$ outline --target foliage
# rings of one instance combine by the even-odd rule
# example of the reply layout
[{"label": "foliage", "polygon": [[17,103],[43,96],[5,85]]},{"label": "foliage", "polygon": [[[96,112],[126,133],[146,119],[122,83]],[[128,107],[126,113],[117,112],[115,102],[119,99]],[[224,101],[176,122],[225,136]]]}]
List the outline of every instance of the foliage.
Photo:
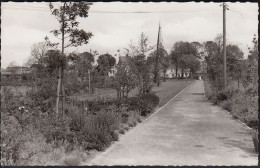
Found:
[{"label": "foliage", "polygon": [[250,91],[251,89],[243,91],[241,90],[236,90],[233,88],[229,87],[225,90],[221,91],[217,91],[211,84],[211,87],[207,80],[205,84],[206,97],[211,100],[214,104],[218,104],[224,109],[230,112],[232,116],[246,123],[249,127],[256,128],[258,127],[258,96]]},{"label": "foliage", "polygon": [[[87,44],[89,39],[93,36],[91,32],[86,32],[77,28],[79,24],[78,20],[77,22],[77,17],[81,17],[85,18],[88,17],[88,11],[92,3],[88,2],[63,2],[63,5],[59,6],[58,8],[54,8],[54,7],[53,3],[49,3],[49,7],[51,11],[52,15],[54,15],[57,19],[61,28],[53,30],[50,32],[54,34],[53,35],[57,37],[61,36],[62,38],[63,43],[64,41],[65,37],[64,36],[65,34],[69,35],[66,37],[69,38],[68,43],[67,45],[62,44],[62,50],[70,46],[74,46],[75,47],[83,44]],[[46,35],[46,42],[47,40],[49,46],[56,46],[60,43],[51,43]]]},{"label": "foliage", "polygon": [[130,72],[133,73],[136,77],[136,83],[139,89],[139,94],[145,94],[149,92],[151,88],[151,67],[149,64],[149,63],[146,58],[148,55],[148,54],[152,48],[149,43],[149,40],[147,36],[143,33],[141,33],[141,35],[137,44],[134,44],[132,41],[129,45],[129,49],[127,49],[127,53],[126,54],[127,56],[131,56],[132,58],[131,62],[129,62],[129,65],[132,71]]},{"label": "foliage", "polygon": [[120,129],[119,132],[121,134],[125,134],[125,130],[124,129]]},{"label": "foliage", "polygon": [[145,116],[149,113],[151,113],[155,106],[156,107],[158,105],[159,101],[159,97],[154,94],[150,94],[152,93],[148,94],[147,94],[140,97],[132,97],[128,99],[128,110],[138,110],[142,116]]},{"label": "foliage", "polygon": [[135,88],[136,84],[136,76],[132,73],[133,71],[132,66],[129,66],[130,62],[132,61],[131,57],[128,57],[127,55],[125,63],[124,61],[123,63],[120,58],[118,65],[116,66],[117,68],[117,72],[115,75],[115,77],[112,77],[113,81],[113,83],[112,87],[116,89],[119,101],[121,101],[128,98],[128,94],[131,90]]},{"label": "foliage", "polygon": [[[151,65],[153,70],[154,69],[153,73],[154,77],[154,82],[156,83],[157,79],[158,80],[156,75],[158,74],[159,76],[160,72],[160,68],[164,76],[164,82],[165,80],[167,70],[170,65],[170,55],[169,57],[167,51],[162,47],[164,46],[162,46],[158,48],[158,52],[157,50],[153,51],[147,59],[148,63],[149,61],[150,67]],[[159,64],[157,65],[158,67],[156,68],[157,55],[158,53],[158,60]]]},{"label": "foliage", "polygon": [[159,103],[159,97],[156,95],[152,93],[148,93],[150,94],[146,94],[140,97],[140,99],[141,99],[148,102],[152,104],[153,107],[156,107]]},{"label": "foliage", "polygon": [[31,54],[28,60],[27,65],[30,66],[34,64],[42,65],[43,61],[42,63],[44,57],[47,52],[48,48],[47,44],[44,42],[38,42],[40,43],[36,43],[32,45],[31,50]]},{"label": "foliage", "polygon": [[107,76],[110,69],[115,65],[116,61],[114,57],[109,54],[102,54],[104,55],[100,55],[97,60],[98,65],[97,69],[100,75],[103,76]]},{"label": "foliage", "polygon": [[[223,43],[222,39],[222,35],[218,35],[215,39],[213,43],[213,41],[208,41],[204,43],[204,47],[205,59],[207,64],[207,68],[208,78],[209,78],[211,82],[217,90],[222,90],[224,86],[223,83],[223,67],[219,65],[223,65],[223,50],[222,43]],[[229,44],[226,48],[227,53],[226,58],[227,56],[227,75],[230,77],[237,78],[238,70],[238,68],[242,68],[239,64],[239,60],[243,58],[243,53],[239,47],[235,45]]]},{"label": "foliage", "polygon": [[199,65],[200,54],[197,47],[201,45],[197,42],[190,43],[188,42],[178,41],[180,42],[176,42],[173,46],[170,54],[172,62],[175,66],[176,70],[176,75],[177,77],[178,69],[181,68],[182,70],[182,78],[184,74],[184,70],[185,70],[189,69],[191,73],[195,73],[199,68],[200,63]]}]

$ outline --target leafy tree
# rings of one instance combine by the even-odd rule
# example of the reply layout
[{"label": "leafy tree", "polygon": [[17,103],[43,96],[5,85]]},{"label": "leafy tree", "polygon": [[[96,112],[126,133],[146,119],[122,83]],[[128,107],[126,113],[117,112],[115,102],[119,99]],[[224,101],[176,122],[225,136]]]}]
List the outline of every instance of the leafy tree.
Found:
[{"label": "leafy tree", "polygon": [[146,57],[148,52],[152,50],[153,48],[150,44],[148,36],[147,36],[142,32],[138,40],[138,43],[136,44],[131,41],[129,45],[129,49],[126,49],[127,51],[126,55],[133,57],[142,55]]},{"label": "leafy tree", "polygon": [[27,65],[32,66],[30,65],[36,64],[41,65],[43,64],[43,60],[46,53],[48,49],[48,47],[46,43],[44,42],[38,42],[40,43],[36,43],[32,45],[31,50],[31,54],[27,63]]},{"label": "leafy tree", "polygon": [[252,84],[252,88],[255,93],[258,93],[258,78],[259,80],[258,73],[258,53],[259,55],[258,46],[258,41],[256,37],[256,35],[254,35],[252,42],[253,42],[253,46],[252,48],[248,48],[250,49],[246,66],[246,75],[243,80],[244,86],[248,86],[250,82]]},{"label": "leafy tree", "polygon": [[243,57],[243,53],[241,49],[238,46],[230,44],[229,45],[228,44],[226,48],[227,54],[226,52],[227,56],[227,72],[228,76],[229,76],[235,79],[239,79],[237,78],[241,75],[239,74],[241,70],[240,71],[241,66],[239,62]]},{"label": "leafy tree", "polygon": [[176,77],[178,73],[178,69],[181,68],[182,70],[182,76],[183,78],[185,68],[186,69],[192,69],[193,73],[195,72],[198,67],[199,64],[198,59],[202,58],[200,56],[200,55],[199,51],[198,51],[201,46],[200,43],[196,42],[191,42],[193,43],[179,41],[174,44],[170,54],[172,59],[172,63],[175,64],[176,70]]},{"label": "leafy tree", "polygon": [[150,44],[148,37],[142,32],[140,36],[137,44],[135,44],[132,42],[131,41],[129,45],[129,49],[127,49],[127,51],[126,55],[133,57],[132,61],[130,65],[133,72],[136,76],[137,81],[136,81],[139,88],[139,94],[145,94],[149,92],[151,88],[151,84],[150,86],[151,81],[150,77],[151,72],[151,68],[147,61],[146,56],[147,58],[148,54],[153,48]]},{"label": "leafy tree", "polygon": [[173,46],[171,50],[171,53],[170,53],[172,60],[172,62],[175,66],[175,70],[176,76],[175,74],[176,78],[178,74],[178,71],[180,64],[181,55],[182,51],[181,53],[182,48],[181,47],[184,42],[180,41],[178,42],[176,42]]},{"label": "leafy tree", "polygon": [[116,59],[111,55],[107,53],[107,54],[100,55],[97,60],[98,66],[96,68],[98,76],[103,82],[103,83],[106,87],[106,79],[108,76],[108,74],[111,69],[115,64],[116,63]]},{"label": "leafy tree", "polygon": [[[204,50],[205,58],[207,65],[207,73],[210,80],[214,87],[218,90],[222,90],[224,86],[223,83],[223,46],[222,35],[217,35],[217,36],[214,41],[209,41],[204,43]],[[227,54],[227,73],[229,77],[231,77],[235,78],[237,74],[237,69],[239,66],[239,62],[238,60],[242,59],[243,55],[243,53],[239,47],[235,45],[230,44],[226,46]]]},{"label": "leafy tree", "polygon": [[[148,58],[147,60],[152,68],[153,70],[154,68],[153,74],[155,78],[154,77],[154,82],[156,82],[156,77],[155,77],[157,73],[163,72],[162,73],[164,77],[163,80],[166,81],[166,74],[167,70],[170,65],[171,59],[167,52],[163,47],[164,46],[162,46],[158,48],[158,52],[157,50],[152,52]],[[158,69],[155,68],[157,53],[159,53],[159,57],[158,60],[159,64],[158,65]],[[157,70],[158,72],[155,71]]]},{"label": "leafy tree", "polygon": [[98,66],[97,68],[99,72],[102,76],[107,76],[109,71],[114,66],[116,62],[116,60],[112,55],[108,54],[102,54],[104,55],[100,55],[97,60]]},{"label": "leafy tree", "polygon": [[119,100],[121,101],[128,98],[128,95],[131,90],[135,88],[136,84],[136,77],[133,72],[133,71],[131,68],[133,67],[128,65],[134,60],[132,60],[133,58],[127,56],[125,61],[124,62],[120,60],[116,67],[117,67],[117,73],[115,74],[113,87],[116,89],[118,97]]},{"label": "leafy tree", "polygon": [[[87,32],[81,29],[78,29],[79,22],[77,20],[78,16],[84,18],[88,17],[88,11],[92,3],[88,2],[62,2],[62,5],[57,8],[55,8],[53,3],[49,3],[49,7],[51,11],[52,15],[54,15],[57,19],[59,23],[59,29],[56,29],[51,31],[56,37],[60,37],[61,41],[61,51],[63,58],[64,56],[64,49],[68,47],[72,46],[76,47],[83,44],[87,44],[93,33]],[[64,67],[60,67],[59,70],[58,82],[57,93],[56,109],[56,113],[58,113],[59,106],[60,88],[62,88],[62,96],[63,94],[64,95],[64,89],[62,85],[62,81],[64,74]],[[49,46],[54,47],[58,45],[60,43],[51,43],[46,35],[45,41],[46,40]],[[63,110],[63,106],[64,96],[63,97],[62,102],[62,112]],[[65,40],[67,40],[67,44],[65,44]]]}]

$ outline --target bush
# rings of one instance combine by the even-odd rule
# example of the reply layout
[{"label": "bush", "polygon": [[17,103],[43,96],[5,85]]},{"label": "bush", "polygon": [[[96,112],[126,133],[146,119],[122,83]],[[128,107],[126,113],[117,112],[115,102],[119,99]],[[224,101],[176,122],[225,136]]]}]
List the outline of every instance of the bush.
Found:
[{"label": "bush", "polygon": [[227,101],[222,101],[220,104],[220,105],[223,109],[228,111],[231,112],[232,110],[232,102],[229,100],[225,100]]},{"label": "bush", "polygon": [[132,122],[128,122],[128,126],[130,127],[134,127],[134,124]]},{"label": "bush", "polygon": [[72,152],[68,154],[60,160],[62,160],[62,165],[67,166],[79,166],[81,165],[83,161],[86,156],[85,155],[85,151],[78,149],[77,150],[73,150]]},{"label": "bush", "polygon": [[120,129],[119,132],[121,134],[125,134],[125,130],[124,129]]},{"label": "bush", "polygon": [[159,97],[156,95],[151,93],[138,97],[133,97],[129,98],[127,103],[128,105],[128,111],[133,111],[138,110],[142,116],[146,116],[147,114],[152,112],[154,108],[158,105],[159,101]]},{"label": "bush", "polygon": [[117,141],[119,137],[119,131],[118,130],[114,130],[113,133],[112,137],[113,135],[113,139],[115,139]]},{"label": "bush", "polygon": [[103,110],[104,111],[100,111],[95,115],[90,115],[85,117],[85,122],[84,126],[81,131],[76,134],[77,140],[85,149],[95,149],[100,151],[110,144],[113,140],[117,140],[117,137],[113,136],[114,129],[115,130],[119,128],[119,117],[113,112],[107,112]]},{"label": "bush", "polygon": [[137,120],[140,124],[142,121],[140,117],[138,117]]},{"label": "bush", "polygon": [[89,101],[87,102],[88,106],[88,110],[89,110],[93,112],[99,111],[103,109],[107,109],[110,106],[114,105],[118,106],[119,104],[120,103],[116,100],[106,100],[102,99],[104,100],[99,100]]},{"label": "bush", "polygon": [[122,113],[122,123],[127,123],[129,115],[126,113]]},{"label": "bush", "polygon": [[159,104],[159,97],[156,95],[152,93],[148,93],[150,94],[146,94],[140,97],[140,99],[145,101],[151,103],[152,106],[155,107]]},{"label": "bush", "polygon": [[129,130],[129,127],[125,126],[123,129],[127,131]]}]

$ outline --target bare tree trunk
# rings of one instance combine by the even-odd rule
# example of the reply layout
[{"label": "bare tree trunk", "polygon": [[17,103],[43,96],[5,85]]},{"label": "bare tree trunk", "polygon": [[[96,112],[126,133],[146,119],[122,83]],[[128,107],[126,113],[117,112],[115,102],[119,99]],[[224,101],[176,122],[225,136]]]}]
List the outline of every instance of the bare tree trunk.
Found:
[{"label": "bare tree trunk", "polygon": [[57,92],[56,107],[56,114],[58,114],[59,110],[59,103],[60,93],[61,79],[61,67],[59,67],[58,78]]},{"label": "bare tree trunk", "polygon": [[[56,113],[58,114],[59,107],[59,103],[60,91],[62,87],[62,82],[63,74],[64,68],[63,70],[63,65],[61,64],[61,66],[59,66],[59,72],[58,81],[57,92],[56,107]],[[63,8],[62,26],[62,59],[64,55],[64,21],[65,23],[64,19],[65,9],[66,2],[65,1]],[[63,97],[62,99],[62,114],[63,112]],[[64,95],[64,91],[62,88],[62,98]],[[60,62],[63,63],[63,59],[62,61],[61,59],[62,62]]]},{"label": "bare tree trunk", "polygon": [[178,78],[178,66],[176,64],[176,73],[175,71],[176,75],[176,78]]}]

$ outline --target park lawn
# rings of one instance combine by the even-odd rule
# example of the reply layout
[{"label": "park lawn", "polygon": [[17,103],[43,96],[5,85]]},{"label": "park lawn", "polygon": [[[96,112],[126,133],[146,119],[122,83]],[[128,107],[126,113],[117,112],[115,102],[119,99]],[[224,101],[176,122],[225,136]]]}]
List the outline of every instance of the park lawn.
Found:
[{"label": "park lawn", "polygon": [[162,82],[160,86],[159,87],[155,86],[154,85],[153,90],[160,99],[158,106],[158,107],[162,107],[164,105],[169,101],[182,90],[187,86],[193,82],[195,80],[186,80],[182,79],[182,80],[173,79],[171,80],[167,80],[166,82]]},{"label": "park lawn", "polygon": [[[165,82],[161,82],[161,84],[159,87],[155,86],[153,86],[152,90],[160,99],[160,101],[158,105],[160,107],[167,103],[170,99],[180,92],[180,91],[191,83],[192,83],[192,80],[184,80],[170,79]],[[75,98],[82,101],[99,99],[102,98],[109,99],[113,99],[117,98],[117,94],[115,89],[96,89],[95,93],[91,95],[84,93],[77,94],[73,96],[71,96],[71,98]],[[137,95],[138,91],[137,88],[136,88],[129,93],[129,97],[131,97]]]}]

